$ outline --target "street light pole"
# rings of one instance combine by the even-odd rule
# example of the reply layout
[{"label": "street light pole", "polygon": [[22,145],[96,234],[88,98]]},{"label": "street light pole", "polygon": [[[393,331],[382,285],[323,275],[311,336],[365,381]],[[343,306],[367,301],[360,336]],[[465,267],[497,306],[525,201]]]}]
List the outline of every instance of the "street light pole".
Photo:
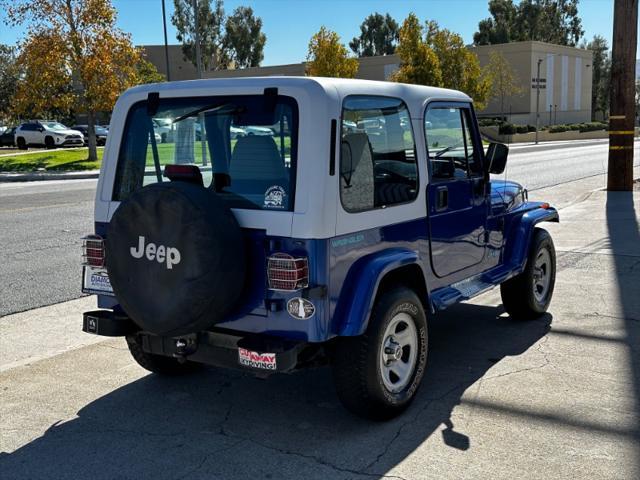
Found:
[{"label": "street light pole", "polygon": [[168,45],[167,30],[166,15],[165,0],[162,0],[162,13],[163,19],[164,39],[165,55],[166,69],[167,81],[171,81],[170,69],[169,58]]},{"label": "street light pole", "polygon": [[199,29],[199,20],[197,0],[192,0],[192,2],[194,13],[194,24],[195,36],[194,34],[196,57],[196,62],[198,78],[202,79],[202,64],[201,51]]},{"label": "street light pole", "polygon": [[536,125],[535,140],[535,144],[538,144],[539,124],[540,115],[539,114],[540,90],[540,66],[543,60],[538,58],[537,64],[536,87],[537,92],[536,95]]}]

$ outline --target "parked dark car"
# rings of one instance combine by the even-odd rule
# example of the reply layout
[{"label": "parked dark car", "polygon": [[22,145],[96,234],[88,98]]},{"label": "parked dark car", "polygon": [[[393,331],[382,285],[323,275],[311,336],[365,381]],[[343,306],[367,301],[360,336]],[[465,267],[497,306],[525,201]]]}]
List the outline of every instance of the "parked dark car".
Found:
[{"label": "parked dark car", "polygon": [[[96,141],[98,146],[103,146],[106,144],[106,140],[108,135],[108,130],[100,126],[95,125],[95,129],[96,137]],[[73,129],[81,132],[84,136],[85,145],[89,144],[88,143],[88,125],[74,125]]]},{"label": "parked dark car", "polygon": [[0,134],[0,147],[5,146],[15,146],[15,127],[10,127]]}]

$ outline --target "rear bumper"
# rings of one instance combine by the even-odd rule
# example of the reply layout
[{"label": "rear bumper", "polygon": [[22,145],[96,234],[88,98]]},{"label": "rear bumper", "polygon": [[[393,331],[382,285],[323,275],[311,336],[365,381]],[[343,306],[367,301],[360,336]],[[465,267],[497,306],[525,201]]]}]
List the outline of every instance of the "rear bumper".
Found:
[{"label": "rear bumper", "polygon": [[219,329],[191,334],[173,338],[160,336],[141,331],[130,318],[108,310],[97,310],[83,313],[83,331],[92,334],[111,337],[123,336],[134,337],[145,353],[182,359],[215,366],[244,370],[263,375],[279,372],[287,372],[295,369],[299,362],[300,354],[309,344],[266,335],[241,334],[237,332]]}]

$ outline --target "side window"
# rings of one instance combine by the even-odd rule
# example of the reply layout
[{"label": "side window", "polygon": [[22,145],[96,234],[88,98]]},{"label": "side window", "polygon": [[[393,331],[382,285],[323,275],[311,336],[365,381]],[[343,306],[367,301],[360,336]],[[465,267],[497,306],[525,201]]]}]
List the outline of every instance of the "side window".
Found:
[{"label": "side window", "polygon": [[25,131],[35,131],[36,129],[36,125],[34,124],[25,124],[22,126],[22,130]]},{"label": "side window", "polygon": [[347,212],[359,212],[412,201],[417,197],[418,175],[414,140],[409,112],[403,101],[393,98],[369,96],[353,96],[345,99],[342,114],[340,171],[340,193],[343,206]]},{"label": "side window", "polygon": [[474,147],[474,141],[472,133],[472,119],[469,109],[460,107],[442,106],[429,107],[425,115],[425,132],[433,182],[455,179],[464,179],[482,174],[482,170],[479,151]]}]

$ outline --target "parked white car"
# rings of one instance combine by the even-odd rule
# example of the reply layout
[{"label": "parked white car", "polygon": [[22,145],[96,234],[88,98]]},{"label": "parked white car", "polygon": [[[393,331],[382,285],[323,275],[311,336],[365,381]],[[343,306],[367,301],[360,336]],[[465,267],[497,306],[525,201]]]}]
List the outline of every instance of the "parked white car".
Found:
[{"label": "parked white car", "polygon": [[70,129],[64,125],[56,121],[34,120],[22,124],[15,130],[15,144],[21,149],[26,149],[30,146],[44,146],[49,149],[58,147],[75,146],[84,146],[84,135],[79,131]]},{"label": "parked white car", "polygon": [[258,126],[245,126],[247,127],[242,127],[245,132],[247,136],[257,135],[258,136],[273,136],[274,132],[271,128]]}]

